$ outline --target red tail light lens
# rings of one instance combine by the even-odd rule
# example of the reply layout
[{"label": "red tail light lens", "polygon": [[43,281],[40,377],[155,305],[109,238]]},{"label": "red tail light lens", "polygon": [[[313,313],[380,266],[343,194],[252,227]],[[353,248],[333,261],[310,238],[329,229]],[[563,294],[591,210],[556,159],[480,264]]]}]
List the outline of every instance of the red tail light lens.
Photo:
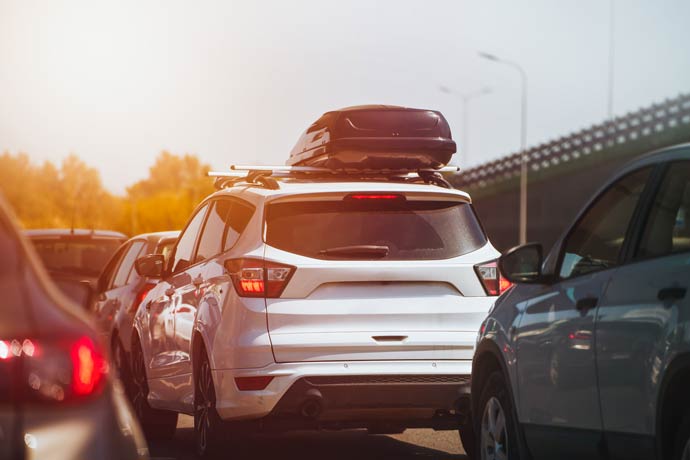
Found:
[{"label": "red tail light lens", "polygon": [[150,291],[156,285],[153,283],[146,283],[139,292],[135,298],[130,308],[129,312],[132,313],[136,311],[138,307],[143,301],[147,295]]},{"label": "red tail light lens", "polygon": [[280,297],[291,277],[296,269],[292,266],[277,263],[258,259],[230,259],[225,262],[225,266],[233,281],[237,293],[242,297],[256,297],[275,298]]},{"label": "red tail light lens", "polygon": [[259,376],[255,377],[236,377],[235,380],[237,386],[240,391],[257,391],[264,390],[269,384],[273,380],[273,376]]},{"label": "red tail light lens", "polygon": [[405,200],[405,196],[400,194],[383,194],[361,193],[347,195],[344,199],[347,200],[355,200],[359,201],[370,200],[396,200],[401,201]]},{"label": "red tail light lens", "polygon": [[482,264],[476,265],[475,270],[487,294],[491,296],[497,296],[501,294],[511,287],[513,285],[507,279],[503,278],[497,265],[497,261],[492,261]]},{"label": "red tail light lens", "polygon": [[40,340],[30,339],[6,341],[0,341],[0,358],[4,363],[14,361],[18,364],[10,369],[14,375],[12,380],[14,388],[12,392],[24,401],[34,402],[53,403],[76,400],[99,393],[106,379],[108,368],[103,352],[89,336],[83,336],[75,340]]},{"label": "red tail light lens", "polygon": [[75,395],[81,396],[91,394],[98,387],[104,376],[107,369],[107,365],[103,356],[96,347],[92,340],[87,337],[83,337],[76,342],[71,346],[72,374],[72,390]]}]

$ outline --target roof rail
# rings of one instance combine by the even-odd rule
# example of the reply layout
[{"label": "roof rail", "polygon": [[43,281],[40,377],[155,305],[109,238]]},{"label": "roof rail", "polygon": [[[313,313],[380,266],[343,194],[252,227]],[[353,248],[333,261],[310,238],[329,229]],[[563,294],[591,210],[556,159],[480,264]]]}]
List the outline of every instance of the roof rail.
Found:
[{"label": "roof rail", "polygon": [[434,184],[446,188],[452,188],[451,184],[440,174],[444,172],[457,172],[461,169],[456,166],[447,166],[436,169],[423,169],[415,170],[403,169],[397,170],[389,169],[383,170],[361,169],[332,169],[319,167],[301,166],[287,166],[231,165],[229,171],[209,171],[207,176],[216,178],[214,184],[218,190],[240,184],[246,184],[260,186],[273,190],[280,188],[278,180],[286,178],[333,179],[369,180],[385,178],[385,179],[409,182],[421,181],[428,184]]}]

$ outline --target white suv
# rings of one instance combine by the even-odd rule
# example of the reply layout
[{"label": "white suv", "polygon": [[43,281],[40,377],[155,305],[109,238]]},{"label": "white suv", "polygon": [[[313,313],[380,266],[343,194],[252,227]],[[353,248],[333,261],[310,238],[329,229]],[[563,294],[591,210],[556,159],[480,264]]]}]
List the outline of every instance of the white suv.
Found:
[{"label": "white suv", "polygon": [[172,433],[177,412],[194,414],[198,454],[205,455],[224,434],[246,427],[269,429],[367,428],[378,433],[400,432],[409,427],[456,429],[460,426],[462,398],[468,396],[471,365],[477,330],[503,285],[494,263],[499,254],[486,238],[466,193],[424,183],[401,183],[385,179],[315,178],[293,174],[279,179],[251,174],[208,197],[197,208],[178,241],[167,268],[158,254],[137,259],[137,270],[148,276],[161,276],[163,280],[149,292],[136,313],[133,349],[133,380],[138,391],[133,400],[147,432]]}]

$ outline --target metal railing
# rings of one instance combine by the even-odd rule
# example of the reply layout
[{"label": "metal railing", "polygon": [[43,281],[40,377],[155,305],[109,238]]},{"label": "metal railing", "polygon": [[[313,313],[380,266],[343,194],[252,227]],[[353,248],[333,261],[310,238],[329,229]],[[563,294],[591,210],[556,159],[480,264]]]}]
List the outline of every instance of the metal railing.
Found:
[{"label": "metal railing", "polygon": [[[527,150],[528,166],[530,174],[583,159],[593,155],[604,154],[609,149],[660,135],[669,130],[674,130],[684,126],[690,128],[690,94],[682,94],[676,97],[629,114],[617,117],[612,120],[536,146]],[[493,184],[518,177],[520,173],[521,152],[517,152],[502,158],[473,167],[455,176],[451,182],[457,187],[468,189],[485,188]]]}]

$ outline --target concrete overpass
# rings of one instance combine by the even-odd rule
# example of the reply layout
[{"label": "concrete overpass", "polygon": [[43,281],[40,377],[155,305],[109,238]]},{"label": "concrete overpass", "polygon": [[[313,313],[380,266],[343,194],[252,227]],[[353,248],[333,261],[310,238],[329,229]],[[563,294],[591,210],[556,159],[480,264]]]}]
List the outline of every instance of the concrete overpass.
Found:
[{"label": "concrete overpass", "polygon": [[[641,155],[663,147],[690,141],[690,94],[682,94],[676,97],[528,149],[528,197],[527,240],[542,242],[547,251],[580,209],[614,172],[623,164]],[[475,206],[489,236],[496,247],[503,250],[518,244],[520,155],[518,152],[459,173],[450,179],[455,187],[469,192],[473,198]]]}]

